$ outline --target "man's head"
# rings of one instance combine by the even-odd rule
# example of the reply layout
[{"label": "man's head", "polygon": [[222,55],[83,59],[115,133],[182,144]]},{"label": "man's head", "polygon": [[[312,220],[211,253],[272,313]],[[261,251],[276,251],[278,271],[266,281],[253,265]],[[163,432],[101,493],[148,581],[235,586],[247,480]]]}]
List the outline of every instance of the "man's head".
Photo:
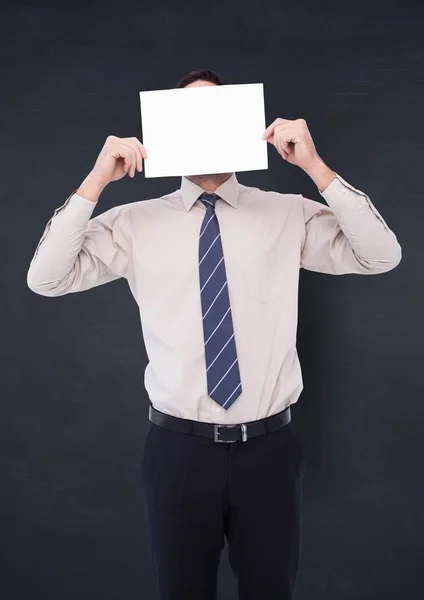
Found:
[{"label": "man's head", "polygon": [[[217,85],[227,85],[228,83],[217,72],[209,70],[197,70],[189,73],[180,80],[175,88],[195,87]],[[216,174],[207,174],[187,176],[185,178],[195,183],[207,191],[213,191],[228,179],[231,177],[232,173],[220,173]]]},{"label": "man's head", "polygon": [[209,85],[227,85],[228,83],[221,75],[214,71],[210,70],[196,70],[191,72],[186,75],[177,83],[176,88],[193,87]]}]

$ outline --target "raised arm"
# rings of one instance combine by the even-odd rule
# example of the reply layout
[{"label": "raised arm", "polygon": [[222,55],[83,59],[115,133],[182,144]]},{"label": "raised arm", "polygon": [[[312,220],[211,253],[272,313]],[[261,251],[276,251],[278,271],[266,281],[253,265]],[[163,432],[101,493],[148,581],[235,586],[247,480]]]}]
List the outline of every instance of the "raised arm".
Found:
[{"label": "raised arm", "polygon": [[55,212],[47,224],[30,263],[27,278],[28,287],[37,294],[48,296],[57,296],[89,289],[125,276],[128,267],[131,243],[129,234],[128,217],[128,205],[115,207],[90,220],[99,197],[106,185],[121,178],[127,173],[133,178],[136,170],[142,171],[142,158],[147,156],[144,146],[135,138],[119,138],[109,136],[91,172],[84,181]]},{"label": "raised arm", "polygon": [[278,118],[264,131],[263,138],[273,145],[284,160],[303,169],[316,184],[320,193],[330,206],[300,196],[305,226],[305,233],[301,256],[301,267],[309,270],[338,275],[347,273],[374,274],[389,271],[398,265],[402,255],[401,248],[394,233],[389,228],[366,194],[353,187],[326,165],[317,152],[306,122],[303,118],[292,120]]}]

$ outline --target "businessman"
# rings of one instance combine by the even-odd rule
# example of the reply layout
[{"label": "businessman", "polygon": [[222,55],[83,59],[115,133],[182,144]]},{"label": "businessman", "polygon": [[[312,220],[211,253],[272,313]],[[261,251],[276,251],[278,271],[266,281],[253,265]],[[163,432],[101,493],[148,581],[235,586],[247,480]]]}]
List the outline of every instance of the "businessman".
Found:
[{"label": "businessman", "polygon": [[[290,406],[297,401],[304,387],[296,347],[299,268],[335,275],[350,273],[368,275],[386,273],[401,261],[401,248],[396,237],[365,193],[355,188],[327,166],[317,152],[305,119],[277,119],[264,131],[264,139],[274,147],[283,160],[303,170],[313,180],[327,205],[298,194],[268,191],[240,184],[233,173],[182,176],[180,188],[162,197],[120,205],[90,218],[103,189],[111,182],[141,172],[149,151],[136,138],[108,137],[90,173],[48,222],[29,267],[27,282],[33,292],[46,296],[57,296],[89,289],[125,277],[138,305],[148,360],[144,382],[150,400],[149,413],[150,425],[142,456],[141,478],[146,504],[150,554],[161,600],[216,600],[219,558],[227,538],[231,566],[237,579],[240,600],[291,600],[294,596],[300,553],[302,483],[306,462],[301,442],[291,422]],[[194,71],[181,80],[176,87],[226,84],[215,71]]]}]

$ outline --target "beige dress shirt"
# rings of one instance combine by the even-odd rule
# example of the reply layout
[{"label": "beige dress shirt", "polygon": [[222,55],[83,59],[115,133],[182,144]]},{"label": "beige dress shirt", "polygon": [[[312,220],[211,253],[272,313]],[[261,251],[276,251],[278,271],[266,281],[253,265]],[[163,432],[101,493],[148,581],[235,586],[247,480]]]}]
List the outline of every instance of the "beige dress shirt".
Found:
[{"label": "beige dress shirt", "polygon": [[299,268],[335,275],[354,273],[367,275],[383,273],[392,269],[401,261],[401,248],[394,233],[389,228],[366,194],[354,188],[338,175],[321,194],[329,206],[296,194],[267,191],[240,184],[233,175],[214,191],[221,197],[215,204],[220,228],[243,392],[227,412],[208,396],[199,283],[198,255],[199,233],[207,207],[197,198],[205,190],[183,177],[180,189],[161,197],[117,206],[91,219],[96,203],[74,193],[53,213],[37,246],[27,274],[27,284],[33,292],[46,296],[57,296],[85,290],[124,277],[139,308],[148,362],[144,376],[144,384],[151,402],[160,411],[183,418],[216,423],[242,423],[269,416],[296,402],[304,388],[296,346]]}]

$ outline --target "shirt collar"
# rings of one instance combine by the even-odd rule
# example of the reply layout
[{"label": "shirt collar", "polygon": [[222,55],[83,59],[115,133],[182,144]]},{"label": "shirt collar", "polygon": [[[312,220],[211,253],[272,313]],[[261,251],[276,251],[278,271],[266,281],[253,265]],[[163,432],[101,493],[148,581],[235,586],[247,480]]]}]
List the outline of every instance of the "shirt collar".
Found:
[{"label": "shirt collar", "polygon": [[[222,199],[235,208],[237,208],[238,203],[239,183],[235,174],[236,173],[232,173],[231,177],[215,189],[213,193],[219,195]],[[206,191],[203,188],[189,180],[183,176],[181,182],[181,187],[180,189],[183,203],[187,211],[189,211],[201,194]]]}]

